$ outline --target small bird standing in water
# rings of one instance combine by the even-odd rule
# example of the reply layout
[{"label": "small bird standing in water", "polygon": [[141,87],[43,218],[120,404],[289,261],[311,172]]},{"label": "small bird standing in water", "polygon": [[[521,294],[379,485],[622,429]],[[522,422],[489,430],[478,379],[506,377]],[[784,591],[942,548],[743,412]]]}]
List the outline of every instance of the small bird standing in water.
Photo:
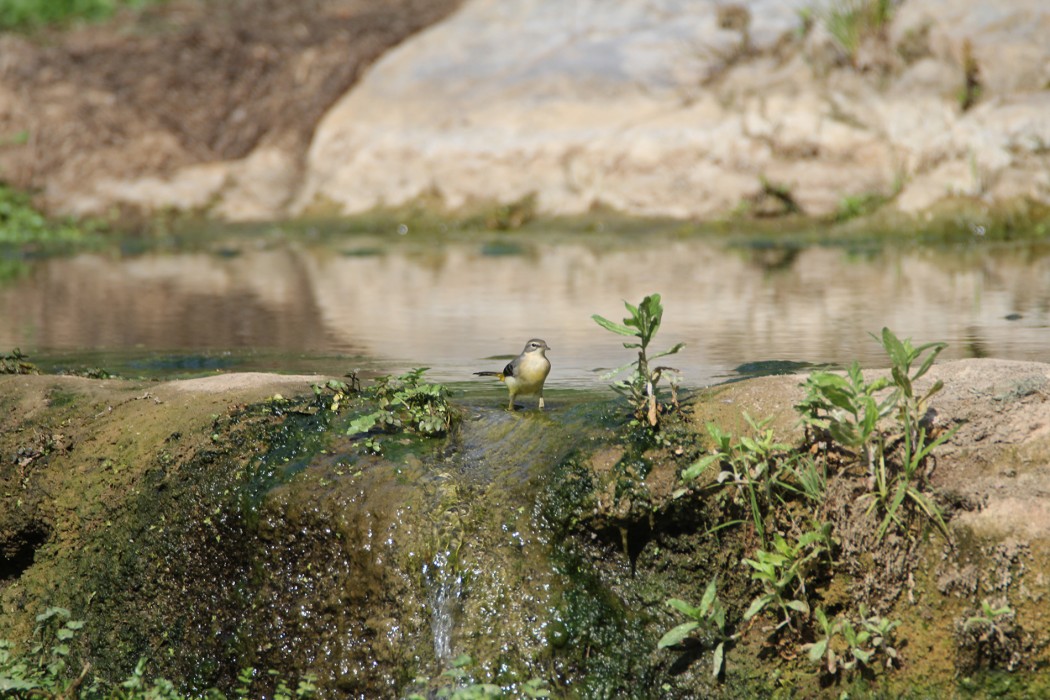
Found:
[{"label": "small bird standing in water", "polygon": [[544,409],[543,386],[552,366],[544,353],[550,349],[545,340],[533,338],[527,342],[521,354],[507,365],[502,372],[484,371],[473,373],[478,376],[496,376],[508,386],[509,400],[508,410],[514,411],[514,400],[517,395],[539,395],[538,409]]}]

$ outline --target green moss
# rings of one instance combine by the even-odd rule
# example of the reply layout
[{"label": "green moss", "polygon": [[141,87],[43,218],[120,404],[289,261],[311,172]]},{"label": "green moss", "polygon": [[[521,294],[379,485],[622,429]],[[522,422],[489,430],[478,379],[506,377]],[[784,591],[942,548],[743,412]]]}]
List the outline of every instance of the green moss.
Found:
[{"label": "green moss", "polygon": [[118,10],[125,7],[136,7],[161,0],[5,0],[0,6],[0,30],[18,30],[22,31],[47,26],[68,24],[75,21],[99,21],[109,18]]},{"label": "green moss", "polygon": [[53,244],[77,242],[85,238],[85,230],[71,223],[50,221],[32,206],[27,196],[0,183],[0,245],[22,245],[30,243],[43,244]]}]

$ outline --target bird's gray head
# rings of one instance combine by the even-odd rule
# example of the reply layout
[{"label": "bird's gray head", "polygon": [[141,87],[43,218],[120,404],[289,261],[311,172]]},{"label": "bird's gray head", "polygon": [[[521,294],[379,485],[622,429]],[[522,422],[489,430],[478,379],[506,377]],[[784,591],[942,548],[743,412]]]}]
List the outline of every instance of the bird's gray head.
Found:
[{"label": "bird's gray head", "polygon": [[541,339],[535,338],[528,341],[523,351],[524,353],[529,353],[538,351],[542,353],[550,349],[546,342]]}]

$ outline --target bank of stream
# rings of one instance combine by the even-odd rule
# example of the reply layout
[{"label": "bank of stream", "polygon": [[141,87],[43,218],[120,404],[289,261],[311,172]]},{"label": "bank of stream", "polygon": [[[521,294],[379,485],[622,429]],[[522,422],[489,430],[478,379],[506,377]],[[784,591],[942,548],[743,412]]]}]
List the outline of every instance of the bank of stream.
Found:
[{"label": "bank of stream", "polygon": [[[691,697],[887,695],[1037,693],[1045,689],[1047,519],[1037,497],[1046,483],[1047,366],[969,359],[935,366],[930,374],[946,384],[934,407],[954,432],[926,488],[948,522],[950,541],[929,518],[909,518],[900,533],[876,538],[877,519],[865,518],[863,476],[838,483],[815,513],[834,526],[828,564],[807,560],[805,612],[785,628],[774,605],[750,618],[746,611],[767,589],[747,563],[763,547],[759,533],[716,482],[683,482],[680,475],[715,447],[704,423],[748,436],[742,415],[769,416],[784,441],[794,442],[801,376],[760,378],[684,396],[685,414],[654,435],[631,427],[624,402],[604,392],[550,392],[547,410],[506,412],[500,395],[469,392],[450,404],[458,418],[448,435],[432,439],[410,433],[347,435],[347,425],[370,404],[351,390],[311,389],[322,377],[232,374],[166,383],[33,375],[1,376],[0,636],[28,644],[38,614],[50,606],[64,606],[85,623],[73,643],[73,657],[104,681],[120,681],[145,657],[149,674],[170,678],[186,693],[216,687],[232,693],[242,668],[273,669],[289,680],[313,674],[321,697],[406,697],[458,683],[464,692],[488,682],[514,698],[544,687],[557,697]],[[835,620],[895,621],[882,646],[828,634],[839,664],[811,651],[821,638],[817,607]],[[704,622],[664,650],[656,646],[662,635],[687,619],[666,601],[676,597],[697,605],[713,579],[726,626]],[[800,521],[803,501],[787,499],[793,522]],[[799,532],[775,532],[797,545]],[[274,681],[260,673],[258,692]],[[720,643],[725,664],[712,663]]]}]

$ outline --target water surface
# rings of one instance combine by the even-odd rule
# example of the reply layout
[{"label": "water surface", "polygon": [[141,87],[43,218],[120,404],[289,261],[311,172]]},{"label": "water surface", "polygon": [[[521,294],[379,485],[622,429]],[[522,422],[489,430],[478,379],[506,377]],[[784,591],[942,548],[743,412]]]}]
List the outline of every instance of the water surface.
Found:
[{"label": "water surface", "polygon": [[902,337],[951,343],[943,357],[988,357],[1047,361],[1050,357],[1050,247],[1039,243],[1003,243],[977,238],[948,245],[808,245],[771,241],[741,243],[731,236],[654,234],[627,236],[537,230],[452,236],[408,231],[404,228],[349,235],[302,236],[271,228],[264,234],[242,235],[187,249],[133,253],[87,253],[38,261],[0,285],[0,352],[19,347],[44,367],[97,366],[128,375],[172,375],[243,369],[339,373],[358,368],[389,372],[424,365],[441,381],[467,380],[477,369],[498,369],[532,337],[543,337],[552,346],[551,388],[600,386],[602,370],[624,364],[632,357],[617,338],[595,325],[591,313],[622,319],[622,300],[637,302],[647,293],[661,292],[666,310],[656,349],[683,341],[687,348],[666,362],[682,370],[686,385],[705,385],[787,363],[886,365],[880,346],[869,336],[887,325]]}]

